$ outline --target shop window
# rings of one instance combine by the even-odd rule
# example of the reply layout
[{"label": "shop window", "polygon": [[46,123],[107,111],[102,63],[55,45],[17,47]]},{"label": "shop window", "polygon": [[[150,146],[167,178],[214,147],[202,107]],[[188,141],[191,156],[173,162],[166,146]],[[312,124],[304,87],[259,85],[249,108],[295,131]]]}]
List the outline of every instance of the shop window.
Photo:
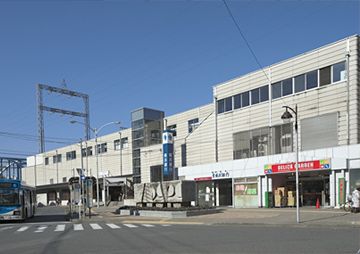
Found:
[{"label": "shop window", "polygon": [[334,64],[333,67],[333,82],[336,82],[345,80],[346,78],[345,62],[339,62],[341,63]]},{"label": "shop window", "polygon": [[225,112],[225,100],[223,99],[219,100],[217,102],[217,113],[220,114]]},{"label": "shop window", "polygon": [[234,109],[242,108],[241,107],[241,94],[238,94],[234,96]]},{"label": "shop window", "polygon": [[281,91],[281,82],[276,82],[278,83],[275,83],[271,85],[272,91],[272,99],[275,99],[281,97],[282,92]]},{"label": "shop window", "polygon": [[291,78],[284,80],[280,83],[282,83],[282,96],[284,96],[289,95],[293,93],[293,87],[292,78]]},{"label": "shop window", "polygon": [[235,194],[238,195],[257,195],[257,183],[251,183],[253,184],[245,183],[236,183],[235,186]]},{"label": "shop window", "polygon": [[241,94],[241,98],[242,106],[243,107],[249,106],[250,104],[249,92],[245,92]]},{"label": "shop window", "polygon": [[261,87],[260,88],[260,102],[268,101],[269,99],[269,90],[268,85],[266,85]]},{"label": "shop window", "polygon": [[329,67],[322,68],[318,71],[320,71],[320,86],[322,86],[327,85],[331,83],[331,66],[327,66]]},{"label": "shop window", "polygon": [[304,91],[305,89],[305,74],[297,76],[294,78],[295,88],[295,93]]},{"label": "shop window", "polygon": [[314,71],[313,71],[306,73],[306,89],[309,89],[314,88],[318,86],[318,71],[316,70]]},{"label": "shop window", "polygon": [[251,90],[251,103],[252,105],[257,104],[260,102],[260,89],[258,88],[256,89]]}]

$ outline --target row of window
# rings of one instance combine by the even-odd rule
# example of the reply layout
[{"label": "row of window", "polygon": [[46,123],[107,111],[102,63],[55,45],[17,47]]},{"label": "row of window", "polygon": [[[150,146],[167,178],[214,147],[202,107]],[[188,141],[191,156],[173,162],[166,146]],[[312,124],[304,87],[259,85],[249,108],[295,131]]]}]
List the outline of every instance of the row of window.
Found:
[{"label": "row of window", "polygon": [[[346,79],[346,65],[344,61],[326,67],[293,77],[271,84],[272,99],[276,99],[285,96],[311,89],[342,81]],[[218,114],[253,105],[269,100],[269,89],[267,85],[248,91],[229,97],[217,101],[217,112]]]},{"label": "row of window", "polygon": [[[114,140],[114,150],[118,150],[127,148],[128,146],[128,138],[126,137],[127,138],[122,138],[120,143],[120,139],[116,140]],[[93,154],[93,148],[94,147],[90,146],[88,147],[82,148],[81,152],[83,157],[92,156]],[[106,153],[107,151],[107,143],[97,144],[97,150],[98,154]],[[76,159],[76,151],[74,150],[72,151],[66,152],[66,159],[67,161]],[[53,164],[60,163],[62,162],[62,154],[58,154],[53,156]],[[49,165],[49,157],[45,157],[45,165]]]}]

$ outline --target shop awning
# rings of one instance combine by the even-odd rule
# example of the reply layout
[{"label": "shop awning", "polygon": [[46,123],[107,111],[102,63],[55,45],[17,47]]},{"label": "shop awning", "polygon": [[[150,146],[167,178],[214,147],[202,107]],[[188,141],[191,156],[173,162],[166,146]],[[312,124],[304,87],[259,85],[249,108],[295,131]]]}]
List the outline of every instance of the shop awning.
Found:
[{"label": "shop awning", "polygon": [[106,178],[106,182],[107,186],[121,186],[125,185],[126,181],[127,178],[125,177],[112,177],[110,178]]}]

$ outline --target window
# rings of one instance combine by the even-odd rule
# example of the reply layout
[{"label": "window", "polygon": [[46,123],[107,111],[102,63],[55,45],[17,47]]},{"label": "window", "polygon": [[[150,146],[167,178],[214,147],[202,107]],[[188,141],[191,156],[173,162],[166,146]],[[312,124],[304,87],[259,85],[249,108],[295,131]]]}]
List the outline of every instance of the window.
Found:
[{"label": "window", "polygon": [[173,137],[176,137],[177,134],[176,129],[177,128],[176,124],[172,125],[167,126],[167,130],[173,131],[172,132]]},{"label": "window", "polygon": [[122,138],[121,141],[121,148],[123,149],[128,148],[128,143],[129,145],[128,141],[128,137],[124,137],[126,138]]},{"label": "window", "polygon": [[197,118],[195,118],[188,121],[188,132],[191,133],[197,128],[199,124],[199,119]]},{"label": "window", "polygon": [[54,155],[53,157],[53,161],[54,165],[56,163],[61,163],[62,155],[60,154],[56,154],[58,155]]},{"label": "window", "polygon": [[71,152],[67,152],[66,155],[66,160],[71,160],[76,159],[76,151],[69,151]]},{"label": "window", "polygon": [[103,144],[98,144],[97,147],[97,153],[99,154],[108,152],[107,151],[107,143],[101,143]]},{"label": "window", "polygon": [[281,82],[276,82],[278,83],[275,83],[271,85],[272,89],[272,99],[275,99],[281,97]]},{"label": "window", "polygon": [[266,86],[260,87],[260,102],[268,101],[269,99],[269,92],[268,85],[264,85]]},{"label": "window", "polygon": [[49,165],[49,158],[47,156],[45,159],[45,165]]},{"label": "window", "polygon": [[234,109],[242,108],[241,107],[241,94],[238,94],[234,96]]},{"label": "window", "polygon": [[301,150],[310,150],[329,147],[333,147],[338,145],[338,113],[332,113],[328,114],[320,115],[315,117],[300,119],[301,133]]},{"label": "window", "polygon": [[309,89],[314,88],[318,86],[318,73],[316,69],[315,71],[313,71],[306,73],[306,89]]},{"label": "window", "polygon": [[225,112],[233,110],[232,109],[232,97],[229,97],[225,99]]},{"label": "window", "polygon": [[341,63],[334,64],[333,67],[333,82],[336,82],[341,81],[346,79],[346,73],[345,66],[345,62],[339,62]]},{"label": "window", "polygon": [[297,76],[294,78],[295,88],[295,93],[300,92],[305,90],[305,74]]},{"label": "window", "polygon": [[52,177],[50,180],[49,178],[50,184],[54,184],[54,181]]},{"label": "window", "polygon": [[243,107],[249,106],[250,104],[249,92],[245,92],[241,94],[241,98],[242,106]]},{"label": "window", "polygon": [[272,129],[273,144],[272,145],[273,149],[273,153],[276,154],[292,152],[293,150],[293,146],[292,123],[287,123],[289,124],[286,124],[275,126]]},{"label": "window", "polygon": [[282,82],[282,96],[284,96],[289,95],[293,93],[293,89],[292,78],[284,80]]},{"label": "window", "polygon": [[150,182],[159,182],[163,179],[161,179],[162,173],[162,166],[160,165],[156,165],[158,166],[150,166]]},{"label": "window", "polygon": [[232,97],[227,97],[229,98],[222,99],[217,101],[218,105],[217,104],[218,108],[217,110],[218,114],[219,114],[229,111],[231,111],[233,109],[232,104]]},{"label": "window", "polygon": [[268,126],[263,128],[256,129],[254,130],[241,132],[233,134],[233,159],[240,159],[252,157],[264,156],[269,154],[269,130]]},{"label": "window", "polygon": [[329,67],[321,68],[320,71],[320,86],[322,86],[327,85],[331,83],[331,66],[327,66]]},{"label": "window", "polygon": [[220,99],[222,100],[218,100],[217,103],[217,113],[220,114],[225,112],[225,103],[224,99]]},{"label": "window", "polygon": [[67,181],[67,177],[63,177],[63,183],[66,183]]},{"label": "window", "polygon": [[251,103],[252,105],[257,104],[260,102],[260,89],[258,88],[256,89],[251,90]]},{"label": "window", "polygon": [[[81,150],[82,154],[83,157],[89,156],[92,156],[93,155],[92,152],[92,146],[88,147],[82,148],[82,152]],[[87,148],[87,152],[86,150]]]}]

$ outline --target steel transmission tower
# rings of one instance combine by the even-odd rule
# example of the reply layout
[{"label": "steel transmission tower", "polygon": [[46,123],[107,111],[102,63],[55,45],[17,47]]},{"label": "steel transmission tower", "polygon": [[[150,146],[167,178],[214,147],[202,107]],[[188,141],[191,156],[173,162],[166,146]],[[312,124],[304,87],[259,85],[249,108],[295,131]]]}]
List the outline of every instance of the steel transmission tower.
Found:
[{"label": "steel transmission tower", "polygon": [[[60,88],[42,84],[37,84],[37,101],[38,123],[39,147],[39,153],[45,153],[44,123],[43,112],[46,111],[59,114],[71,115],[72,116],[83,117],[85,121],[84,128],[86,140],[90,140],[90,130],[89,107],[89,96],[86,94],[73,91],[66,88]],[[64,109],[49,107],[43,104],[43,89],[51,93],[55,93],[72,97],[78,97],[83,99],[84,104],[84,108],[83,112],[72,111]]]}]

